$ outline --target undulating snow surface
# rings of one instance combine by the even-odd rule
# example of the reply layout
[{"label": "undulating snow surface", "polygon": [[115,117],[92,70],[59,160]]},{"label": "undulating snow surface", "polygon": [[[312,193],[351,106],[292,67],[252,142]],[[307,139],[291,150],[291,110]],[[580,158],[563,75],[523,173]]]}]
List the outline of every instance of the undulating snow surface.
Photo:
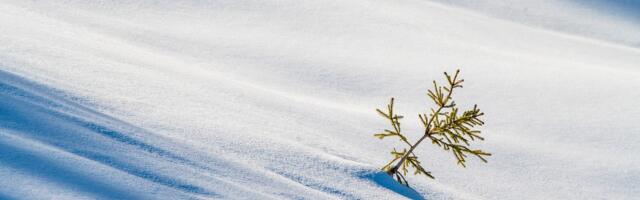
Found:
[{"label": "undulating snow surface", "polygon": [[[236,0],[204,1],[39,1],[7,0],[0,2],[0,199],[404,199],[635,199],[640,193],[640,74],[639,23],[632,17],[587,9],[578,1],[556,3],[547,0],[542,7],[532,1],[523,1],[532,12],[518,12],[505,1],[454,3],[447,1],[400,0],[266,1]],[[407,116],[403,129],[416,141],[421,131],[415,115],[431,106],[425,94],[430,82],[459,67],[467,84],[455,97],[463,107],[476,103],[486,112],[485,142],[475,146],[493,153],[487,165],[473,159],[466,169],[460,168],[449,154],[425,143],[417,153],[438,179],[409,176],[414,191],[399,187],[377,170],[390,159],[389,150],[401,144],[392,140],[378,140],[371,136],[388,126],[373,110],[386,104],[390,96],[397,97],[397,109]],[[592,21],[581,21],[586,14]]]}]

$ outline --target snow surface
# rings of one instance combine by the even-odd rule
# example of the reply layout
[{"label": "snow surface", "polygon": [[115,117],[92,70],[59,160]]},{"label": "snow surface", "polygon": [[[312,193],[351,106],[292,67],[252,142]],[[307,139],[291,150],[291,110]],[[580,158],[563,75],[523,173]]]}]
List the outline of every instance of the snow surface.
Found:
[{"label": "snow surface", "polygon": [[[640,105],[640,51],[636,42],[640,41],[637,18],[589,9],[577,2],[521,1],[530,12],[517,12],[509,1],[454,3],[450,1],[396,0],[253,1],[249,0],[189,1],[37,1],[7,0],[0,2],[0,199],[447,199],[635,199],[640,192]],[[475,102],[486,112],[485,142],[476,146],[493,153],[487,165],[474,160],[464,169],[457,166],[450,155],[435,147],[423,146],[417,153],[438,179],[409,176],[414,191],[399,187],[377,170],[390,159],[389,149],[401,146],[397,141],[376,139],[371,136],[388,125],[373,112],[395,95],[399,111],[407,116],[403,127],[414,141],[419,137],[418,120],[412,116],[430,106],[425,94],[431,80],[442,78],[442,72],[460,68],[467,84],[456,97],[459,104],[470,107]]]}]

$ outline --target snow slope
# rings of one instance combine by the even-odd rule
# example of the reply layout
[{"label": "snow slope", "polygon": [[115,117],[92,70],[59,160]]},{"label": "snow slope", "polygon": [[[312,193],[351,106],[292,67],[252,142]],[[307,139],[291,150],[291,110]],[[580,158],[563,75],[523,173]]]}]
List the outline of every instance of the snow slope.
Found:
[{"label": "snow slope", "polygon": [[[0,3],[0,194],[0,199],[402,199],[634,199],[640,191],[640,125],[635,121],[640,120],[640,51],[633,42],[639,41],[638,22],[591,11],[590,16],[610,23],[606,26],[628,31],[589,33],[594,26],[577,23],[570,31],[544,29],[530,24],[528,18],[502,14],[489,16],[476,7],[456,7],[443,1],[399,0],[306,1],[292,0],[264,1],[239,0],[201,1],[37,1],[6,0]],[[414,140],[419,136],[418,120],[411,116],[429,106],[425,93],[430,81],[460,67],[467,84],[456,97],[462,106],[478,103],[486,113],[485,142],[477,146],[494,153],[487,165],[473,160],[465,170],[456,166],[451,156],[434,147],[425,146],[417,153],[437,178],[409,177],[415,192],[399,188],[376,170],[389,160],[388,150],[400,143],[375,139],[372,135],[387,126],[372,110],[385,105],[391,96],[396,96],[398,109],[408,117],[403,124]],[[562,4],[569,9],[556,11],[569,16],[580,5]]]},{"label": "snow slope", "polygon": [[561,1],[553,0],[535,0],[501,1],[457,0],[432,0],[440,3],[462,7],[487,15],[506,19],[527,25],[543,28],[606,41],[624,45],[640,47],[640,26],[636,25],[640,22],[640,0],[565,0]]}]

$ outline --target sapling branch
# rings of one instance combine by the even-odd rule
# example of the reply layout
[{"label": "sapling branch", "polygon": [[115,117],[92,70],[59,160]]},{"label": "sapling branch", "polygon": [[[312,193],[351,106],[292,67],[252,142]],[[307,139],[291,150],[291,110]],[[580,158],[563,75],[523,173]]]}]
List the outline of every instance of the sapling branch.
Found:
[{"label": "sapling branch", "polygon": [[456,88],[462,88],[463,79],[458,79],[459,70],[452,76],[445,72],[448,86],[440,86],[433,80],[433,88],[428,90],[427,94],[436,105],[435,109],[431,109],[429,114],[424,113],[418,114],[419,119],[424,127],[423,135],[413,144],[402,134],[399,120],[403,117],[394,113],[394,102],[395,98],[391,98],[390,102],[387,106],[387,112],[377,109],[378,113],[390,122],[393,130],[386,130],[382,133],[373,135],[383,140],[385,137],[397,137],[408,147],[399,152],[394,148],[391,154],[395,157],[382,168],[391,176],[395,176],[398,181],[403,184],[409,185],[403,175],[408,172],[408,168],[411,167],[415,169],[415,174],[423,174],[431,178],[435,178],[431,173],[423,168],[414,151],[424,140],[429,139],[436,145],[441,147],[446,151],[451,151],[459,164],[464,168],[467,155],[473,155],[479,158],[482,162],[487,162],[485,156],[490,156],[491,154],[478,149],[470,149],[470,141],[475,141],[475,139],[484,140],[484,138],[478,135],[482,132],[473,128],[484,125],[484,122],[480,118],[483,114],[475,104],[472,109],[465,111],[460,114],[459,109],[453,100],[452,96]]}]

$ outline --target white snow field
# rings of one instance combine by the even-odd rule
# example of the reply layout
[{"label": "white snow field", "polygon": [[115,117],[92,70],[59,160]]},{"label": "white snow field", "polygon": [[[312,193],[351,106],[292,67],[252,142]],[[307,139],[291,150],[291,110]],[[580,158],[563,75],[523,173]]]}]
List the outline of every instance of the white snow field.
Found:
[{"label": "white snow field", "polygon": [[[640,194],[640,34],[638,15],[613,14],[605,5],[575,1],[515,1],[377,0],[287,0],[85,1],[81,0],[49,1],[2,0],[0,4],[0,199],[435,199],[638,199]],[[476,102],[485,113],[484,142],[473,145],[493,153],[486,165],[473,158],[465,169],[457,166],[452,155],[425,142],[417,152],[425,166],[437,177],[408,176],[414,191],[398,186],[378,169],[391,159],[390,149],[403,146],[396,139],[378,140],[372,136],[389,125],[374,112],[395,95],[397,110],[406,116],[402,126],[413,142],[421,135],[417,114],[432,106],[425,93],[432,80],[443,80],[442,72],[460,68],[466,84],[455,96],[459,105],[470,108]]]}]

